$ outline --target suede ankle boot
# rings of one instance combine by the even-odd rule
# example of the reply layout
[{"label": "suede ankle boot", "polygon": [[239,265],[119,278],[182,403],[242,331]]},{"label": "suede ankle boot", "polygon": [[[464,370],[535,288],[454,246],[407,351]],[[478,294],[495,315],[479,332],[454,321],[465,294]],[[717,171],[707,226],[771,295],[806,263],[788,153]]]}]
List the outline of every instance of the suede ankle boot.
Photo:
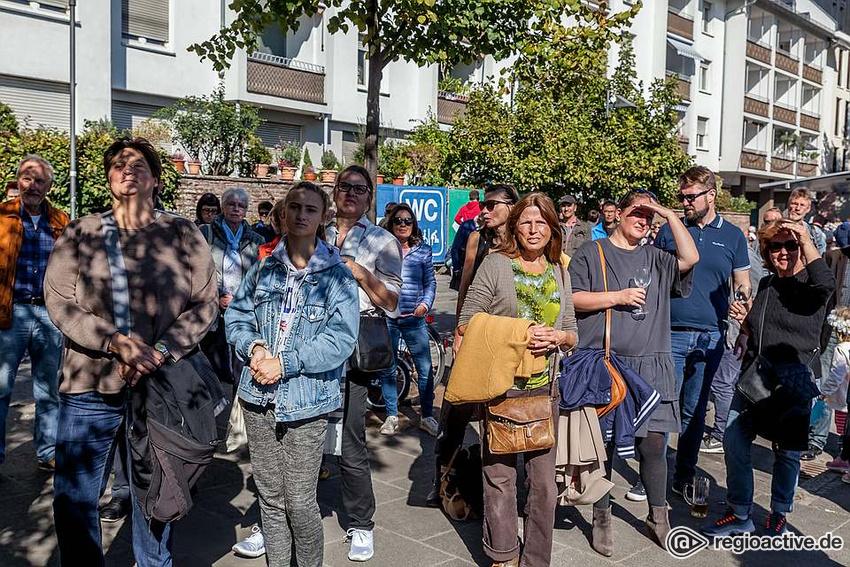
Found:
[{"label": "suede ankle boot", "polygon": [[492,567],[519,567],[519,556],[505,562],[493,562]]},{"label": "suede ankle boot", "polygon": [[591,542],[593,549],[603,556],[608,557],[613,556],[613,531],[611,523],[611,509],[610,505],[607,509],[593,508],[592,542]]},{"label": "suede ankle boot", "polygon": [[667,550],[666,538],[671,529],[668,517],[668,508],[666,505],[661,507],[655,506],[650,506],[650,513],[645,522],[650,536],[662,549]]}]

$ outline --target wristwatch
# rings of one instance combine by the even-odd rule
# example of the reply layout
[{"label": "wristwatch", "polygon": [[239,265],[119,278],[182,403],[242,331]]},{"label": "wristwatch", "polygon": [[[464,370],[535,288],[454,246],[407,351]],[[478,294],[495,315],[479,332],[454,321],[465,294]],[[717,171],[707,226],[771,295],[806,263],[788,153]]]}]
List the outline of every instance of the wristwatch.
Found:
[{"label": "wristwatch", "polygon": [[171,355],[165,343],[161,342],[156,342],[154,348],[158,351],[167,359],[172,359]]}]

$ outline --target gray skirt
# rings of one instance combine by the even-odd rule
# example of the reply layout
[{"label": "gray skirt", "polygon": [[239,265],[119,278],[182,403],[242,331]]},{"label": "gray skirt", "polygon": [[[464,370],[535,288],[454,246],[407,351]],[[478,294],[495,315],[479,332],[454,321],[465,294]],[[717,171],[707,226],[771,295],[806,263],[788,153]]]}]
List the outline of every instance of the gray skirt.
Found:
[{"label": "gray skirt", "polygon": [[643,378],[645,382],[659,393],[662,400],[650,417],[636,432],[636,437],[646,437],[648,432],[671,433],[680,433],[681,420],[677,387],[675,377],[675,367],[670,353],[653,353],[639,356],[629,356],[617,355],[620,360],[628,365]]}]

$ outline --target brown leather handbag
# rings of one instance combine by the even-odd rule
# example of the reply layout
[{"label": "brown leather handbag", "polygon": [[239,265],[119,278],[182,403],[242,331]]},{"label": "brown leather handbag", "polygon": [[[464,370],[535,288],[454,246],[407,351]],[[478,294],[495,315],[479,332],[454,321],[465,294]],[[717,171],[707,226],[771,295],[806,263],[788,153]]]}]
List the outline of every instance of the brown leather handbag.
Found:
[{"label": "brown leather handbag", "polygon": [[[627,392],[627,386],[622,376],[610,360],[610,346],[612,309],[608,308],[605,312],[605,323],[604,354],[603,361],[611,377],[611,400],[606,406],[595,409],[599,418],[616,408],[624,399]],[[607,272],[605,257],[601,244],[597,241],[596,242],[600,257],[602,275],[604,291],[608,293]]]},{"label": "brown leather handbag", "polygon": [[497,398],[486,405],[485,419],[487,447],[491,454],[510,454],[549,449],[555,445],[555,429],[552,415],[555,380],[551,380],[549,396],[516,397],[512,398],[504,397]]}]

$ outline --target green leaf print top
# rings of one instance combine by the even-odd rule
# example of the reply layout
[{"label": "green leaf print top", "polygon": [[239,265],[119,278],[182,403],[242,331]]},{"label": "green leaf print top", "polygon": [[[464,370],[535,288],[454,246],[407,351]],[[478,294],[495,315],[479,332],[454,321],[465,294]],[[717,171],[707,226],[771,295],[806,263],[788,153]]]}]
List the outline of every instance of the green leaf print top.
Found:
[{"label": "green leaf print top", "polygon": [[[517,259],[512,259],[511,263],[516,291],[518,314],[519,318],[532,321],[539,324],[551,327],[556,323],[560,310],[560,296],[557,283],[552,264],[548,263],[544,272],[540,274],[530,273],[524,270]],[[546,370],[527,379],[517,378],[513,389],[522,389],[529,390],[541,387],[548,383],[548,356]]]}]

